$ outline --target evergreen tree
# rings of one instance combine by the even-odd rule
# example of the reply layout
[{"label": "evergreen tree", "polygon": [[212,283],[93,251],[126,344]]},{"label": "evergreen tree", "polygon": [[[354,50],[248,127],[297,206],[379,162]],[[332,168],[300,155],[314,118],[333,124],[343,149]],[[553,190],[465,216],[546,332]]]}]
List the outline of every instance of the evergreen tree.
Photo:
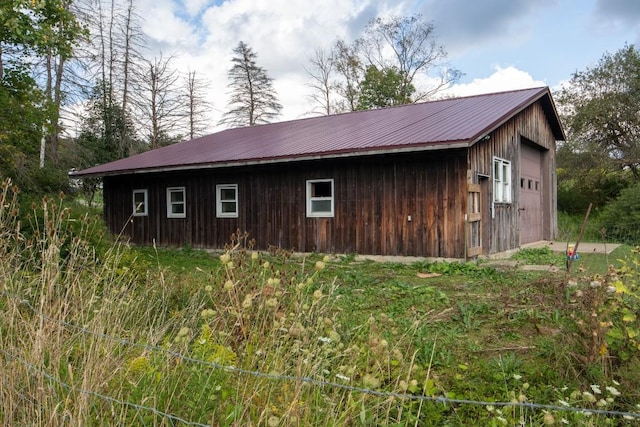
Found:
[{"label": "evergreen tree", "polygon": [[268,76],[266,70],[256,64],[257,55],[248,45],[241,41],[233,51],[235,55],[232,60],[233,65],[227,74],[231,81],[228,86],[231,90],[229,104],[229,110],[224,114],[222,120],[218,123],[234,127],[249,126],[266,123],[279,116],[282,106],[278,101],[273,85],[273,79]]}]

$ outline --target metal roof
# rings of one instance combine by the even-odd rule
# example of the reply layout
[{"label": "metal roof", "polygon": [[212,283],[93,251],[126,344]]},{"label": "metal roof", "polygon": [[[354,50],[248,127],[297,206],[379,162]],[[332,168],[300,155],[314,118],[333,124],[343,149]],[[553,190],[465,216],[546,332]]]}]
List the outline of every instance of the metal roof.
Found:
[{"label": "metal roof", "polygon": [[367,154],[404,151],[417,151],[470,146],[533,103],[540,100],[557,140],[565,139],[548,87],[542,87],[433,101],[380,109],[309,118],[249,127],[229,129],[72,173],[79,177],[207,168],[345,156],[358,156]]}]

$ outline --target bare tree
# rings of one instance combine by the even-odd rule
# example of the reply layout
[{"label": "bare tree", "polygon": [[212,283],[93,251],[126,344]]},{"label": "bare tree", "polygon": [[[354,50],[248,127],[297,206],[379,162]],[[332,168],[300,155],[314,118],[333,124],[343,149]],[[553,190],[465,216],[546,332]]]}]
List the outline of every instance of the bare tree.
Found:
[{"label": "bare tree", "polygon": [[[122,102],[122,106],[120,110],[123,116],[120,120],[125,121],[130,109],[130,88],[132,84],[132,80],[138,71],[143,60],[142,56],[140,52],[145,39],[139,24],[139,17],[135,12],[133,0],[128,0],[128,3],[121,32],[124,43],[123,47],[122,64],[122,93],[121,98]],[[129,133],[125,131],[123,126],[120,140],[130,148],[133,146]]]},{"label": "bare tree", "polygon": [[411,85],[415,85],[415,78],[420,72],[437,78],[434,86],[428,89],[419,88],[413,96],[414,102],[424,100],[445,88],[451,83],[459,79],[461,75],[459,71],[448,67],[446,62],[447,54],[443,46],[438,44],[434,32],[435,28],[433,22],[426,22],[417,14],[410,17],[401,17],[393,16],[387,19],[378,18],[369,22],[365,29],[363,37],[356,42],[366,61],[383,71],[395,67],[402,78],[400,92],[408,94]]},{"label": "bare tree", "polygon": [[153,149],[179,141],[179,128],[182,115],[184,98],[180,94],[178,85],[179,77],[178,71],[170,66],[172,57],[165,59],[161,56],[152,61],[148,61],[146,72],[141,78],[139,88],[141,97],[138,103],[140,126],[148,139],[149,147]]},{"label": "bare tree", "polygon": [[277,117],[280,113],[282,106],[278,101],[273,85],[273,79],[268,76],[266,70],[256,64],[257,54],[247,45],[241,41],[233,51],[236,55],[232,60],[233,65],[227,74],[231,81],[228,86],[232,89],[229,104],[229,110],[224,114],[222,120],[218,123],[234,126],[251,126],[262,123],[268,123],[272,119]]},{"label": "bare tree", "polygon": [[360,93],[360,83],[364,77],[364,66],[358,54],[358,45],[356,44],[350,46],[344,40],[338,40],[334,46],[331,59],[338,74],[338,79],[335,84],[338,93],[342,96],[343,100],[340,111],[353,111],[357,110],[359,93]]},{"label": "bare tree", "polygon": [[310,78],[308,85],[312,91],[309,97],[314,105],[314,108],[311,113],[318,114],[329,115],[336,112],[337,108],[336,103],[332,98],[336,95],[335,90],[336,88],[333,82],[333,75],[335,71],[333,59],[329,53],[323,49],[316,49],[313,57],[308,58],[311,64],[311,69],[305,67],[305,71]]},{"label": "bare tree", "polygon": [[185,86],[186,92],[186,114],[188,122],[188,138],[193,139],[201,135],[206,131],[208,122],[207,112],[211,104],[207,100],[203,94],[209,86],[207,82],[196,77],[196,71],[189,71],[187,77]]},{"label": "bare tree", "polygon": [[[146,63],[142,57],[146,40],[140,25],[141,18],[137,15],[134,0],[77,0],[81,5],[83,20],[91,35],[81,53],[84,58],[84,76],[87,80],[86,95],[95,96],[97,83],[102,87],[97,91],[102,97],[100,104],[103,108],[103,117],[105,121],[114,120],[113,114],[114,110],[123,116],[116,119],[123,123],[129,121],[134,108],[139,104],[132,88],[138,85],[137,79],[142,75]],[[126,156],[139,150],[130,128],[125,131],[123,127],[115,127],[123,132],[119,135],[111,135],[119,145],[118,152]],[[118,102],[117,108],[112,104]],[[105,130],[110,127],[105,125]]]}]

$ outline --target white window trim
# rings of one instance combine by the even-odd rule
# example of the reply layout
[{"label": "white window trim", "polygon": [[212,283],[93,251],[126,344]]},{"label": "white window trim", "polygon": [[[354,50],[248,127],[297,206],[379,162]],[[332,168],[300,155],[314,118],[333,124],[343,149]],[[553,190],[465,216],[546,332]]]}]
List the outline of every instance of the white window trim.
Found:
[{"label": "white window trim", "polygon": [[[313,180],[307,180],[306,183],[306,211],[307,217],[313,217],[317,218],[322,217],[334,217],[334,202],[335,198],[334,185],[334,179],[315,179]],[[313,184],[321,182],[329,182],[331,185],[331,197],[311,197]],[[332,202],[330,204],[330,211],[312,212],[312,206],[314,201],[328,201]]]},{"label": "white window trim", "polygon": [[[168,187],[166,191],[167,205],[167,218],[186,218],[186,191],[185,187]],[[182,203],[184,207],[183,213],[172,213],[171,192],[183,192],[183,201]]]},{"label": "white window trim", "polygon": [[[511,182],[512,172],[511,161],[497,157],[493,157],[493,201],[496,203],[512,203],[512,187]],[[496,176],[496,169],[498,169],[498,176]],[[497,164],[499,167],[495,168]],[[506,176],[504,176],[506,171]]]},{"label": "white window trim", "polygon": [[[216,186],[216,216],[222,218],[237,218],[239,210],[238,191],[238,184],[221,184]],[[231,200],[222,200],[221,195],[223,190],[232,188],[235,192],[235,199]],[[223,212],[222,206],[224,201],[226,203],[233,202],[235,203],[235,212]]]},{"label": "white window trim", "polygon": [[[148,189],[134,189],[132,193],[132,211],[133,216],[148,216]],[[136,203],[136,194],[143,194],[144,201],[143,202],[143,211],[138,211]]]}]

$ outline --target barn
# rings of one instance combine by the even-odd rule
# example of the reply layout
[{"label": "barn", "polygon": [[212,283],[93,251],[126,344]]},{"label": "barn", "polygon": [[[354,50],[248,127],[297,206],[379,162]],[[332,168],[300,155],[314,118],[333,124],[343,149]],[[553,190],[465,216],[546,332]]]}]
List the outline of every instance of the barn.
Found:
[{"label": "barn", "polygon": [[526,243],[553,238],[557,229],[555,157],[556,141],[566,139],[550,92],[547,86],[434,101],[380,109],[309,118],[242,128],[230,129],[72,173],[74,178],[103,177],[104,218],[112,233],[127,235],[133,243],[210,248],[222,248],[236,230],[247,231],[259,250],[274,246],[302,252],[345,253],[455,258],[463,259],[515,249]]}]

